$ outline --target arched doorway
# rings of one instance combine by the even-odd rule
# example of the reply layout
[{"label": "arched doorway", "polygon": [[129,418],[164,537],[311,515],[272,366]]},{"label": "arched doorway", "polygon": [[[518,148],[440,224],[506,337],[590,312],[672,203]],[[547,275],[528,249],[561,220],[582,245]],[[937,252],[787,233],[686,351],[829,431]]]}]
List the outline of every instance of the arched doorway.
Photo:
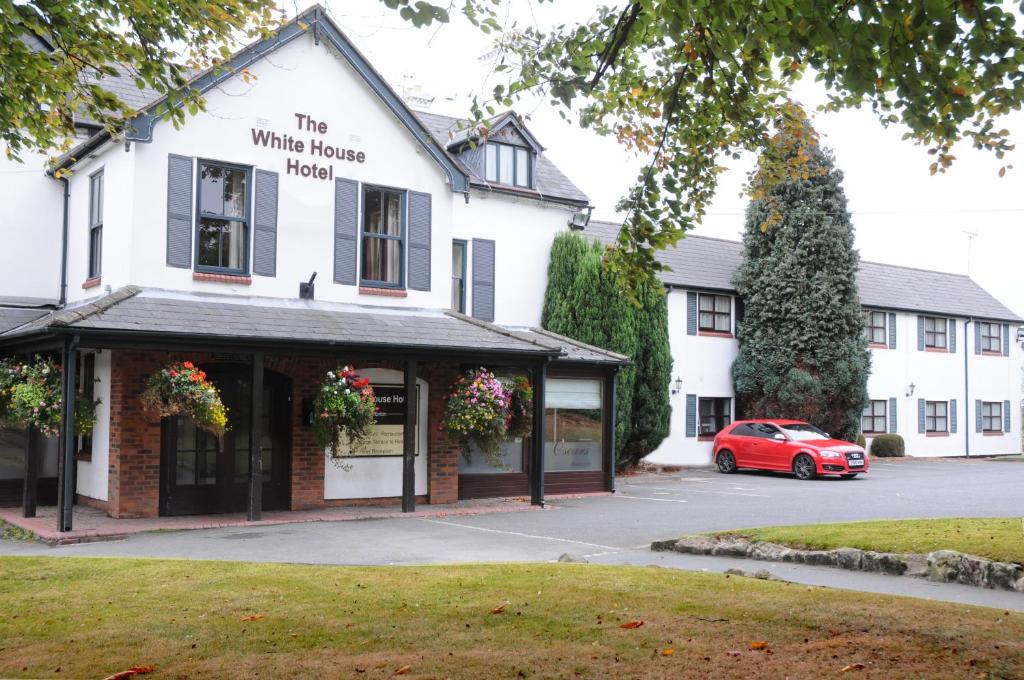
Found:
[{"label": "arched doorway", "polygon": [[[250,459],[251,368],[245,365],[231,364],[215,364],[205,367],[209,379],[217,385],[228,411],[229,429],[221,439],[195,427],[188,419],[180,417],[164,418],[162,422],[160,515],[178,515],[241,512],[246,510]],[[288,508],[290,476],[290,422],[292,385],[290,378],[266,369],[264,373],[262,462],[263,476],[262,507],[267,510]]]}]

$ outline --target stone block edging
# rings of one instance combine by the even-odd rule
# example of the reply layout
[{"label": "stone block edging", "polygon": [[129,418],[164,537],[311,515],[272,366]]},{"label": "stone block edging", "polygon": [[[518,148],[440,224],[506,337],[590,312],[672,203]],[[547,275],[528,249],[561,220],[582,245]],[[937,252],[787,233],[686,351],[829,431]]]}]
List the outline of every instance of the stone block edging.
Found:
[{"label": "stone block edging", "polygon": [[680,553],[743,558],[841,568],[849,570],[920,577],[939,582],[953,582],[974,586],[1024,592],[1024,565],[991,560],[950,550],[939,550],[926,555],[869,551],[848,547],[825,550],[802,550],[768,542],[750,541],[741,537],[685,536],[679,539],[653,542],[651,546],[652,551],[674,551]]}]

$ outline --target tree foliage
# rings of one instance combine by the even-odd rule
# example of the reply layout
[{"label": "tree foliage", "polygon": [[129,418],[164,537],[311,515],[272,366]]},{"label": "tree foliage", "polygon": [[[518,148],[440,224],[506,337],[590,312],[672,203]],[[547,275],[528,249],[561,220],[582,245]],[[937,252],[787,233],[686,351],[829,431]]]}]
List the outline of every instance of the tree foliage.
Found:
[{"label": "tree foliage", "polygon": [[[484,121],[496,105],[507,106],[527,92],[541,93],[567,118],[576,117],[582,126],[614,137],[649,161],[618,206],[628,217],[607,262],[627,282],[647,278],[662,267],[655,258],[657,249],[671,245],[702,217],[716,190],[722,160],[747,151],[760,152],[760,178],[781,182],[804,174],[800,158],[776,152],[768,142],[774,132],[799,130],[802,118],[790,98],[790,86],[809,72],[829,90],[828,110],[869,106],[884,127],[898,122],[908,128],[905,137],[929,148],[932,173],[944,171],[953,161],[953,145],[962,139],[999,157],[1012,148],[1008,132],[996,122],[1024,102],[1024,37],[1012,4],[994,0],[853,0],[841,4],[808,0],[634,0],[616,9],[579,2],[581,19],[548,29],[508,26],[499,37],[504,52],[496,70],[509,74],[476,108],[476,123]],[[464,12],[488,33],[499,28],[494,0],[465,0]]]},{"label": "tree foliage", "polygon": [[[277,25],[275,0],[163,0],[159,2],[123,2],[116,0],[80,0],[61,2],[42,0],[0,0],[0,106],[0,138],[9,159],[20,159],[26,150],[47,153],[66,151],[74,142],[74,118],[86,118],[117,134],[126,119],[138,112],[104,81],[127,70],[138,89],[150,89],[167,98],[159,112],[178,125],[205,105],[202,97],[188,86],[191,73],[216,66],[227,59],[235,42],[264,37]],[[167,105],[182,102],[184,107]]]},{"label": "tree foliage", "polygon": [[667,436],[670,411],[668,396],[671,367],[671,357],[668,346],[667,314],[664,296],[659,289],[646,286],[639,297],[644,306],[639,307],[631,302],[616,280],[602,264],[605,247],[597,242],[588,242],[578,233],[566,232],[556,237],[552,247],[542,320],[544,328],[577,340],[629,356],[634,363],[620,371],[616,407],[616,453],[619,464],[634,463],[651,451]]},{"label": "tree foliage", "polygon": [[[856,282],[859,258],[854,246],[854,234],[843,191],[841,171],[834,168],[831,154],[819,146],[815,133],[806,122],[798,138],[776,137],[772,146],[788,155],[804,156],[805,176],[778,183],[759,174],[753,180],[754,189],[761,197],[751,202],[746,214],[743,261],[734,276],[734,285],[744,301],[744,317],[738,325],[739,352],[732,369],[736,396],[744,417],[775,417],[803,419],[850,441],[859,432],[860,416],[867,400],[866,385],[870,364]],[[771,213],[778,215],[770,229],[763,228]]]}]

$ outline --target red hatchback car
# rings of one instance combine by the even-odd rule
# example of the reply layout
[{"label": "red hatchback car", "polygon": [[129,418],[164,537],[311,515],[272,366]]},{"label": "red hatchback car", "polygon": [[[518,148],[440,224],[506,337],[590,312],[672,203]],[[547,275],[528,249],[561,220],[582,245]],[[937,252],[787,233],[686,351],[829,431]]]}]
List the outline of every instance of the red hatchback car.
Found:
[{"label": "red hatchback car", "polygon": [[856,444],[831,438],[828,434],[807,423],[794,420],[769,419],[737,421],[716,434],[713,450],[714,462],[721,473],[732,473],[741,468],[747,468],[791,472],[800,480],[809,480],[821,475],[837,475],[847,479],[868,471],[869,461],[865,450]]}]

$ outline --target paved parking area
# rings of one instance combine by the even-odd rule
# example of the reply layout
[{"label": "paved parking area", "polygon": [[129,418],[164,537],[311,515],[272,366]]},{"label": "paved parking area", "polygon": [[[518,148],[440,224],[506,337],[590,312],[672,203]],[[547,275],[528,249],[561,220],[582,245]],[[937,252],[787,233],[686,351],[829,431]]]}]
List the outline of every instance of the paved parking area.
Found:
[{"label": "paved parking area", "polygon": [[957,516],[1010,516],[1024,514],[1024,463],[1002,460],[874,460],[869,475],[852,480],[822,479],[804,483],[788,476],[766,473],[742,473],[726,477],[706,468],[667,474],[644,474],[619,479],[617,495],[554,500],[545,511],[471,516],[442,516],[227,528],[142,534],[120,541],[48,548],[34,543],[0,541],[0,554],[93,555],[217,559],[363,565],[496,561],[546,561],[568,553],[594,560],[622,559],[625,553],[645,552],[650,542],[692,532],[769,525],[893,518]]}]

